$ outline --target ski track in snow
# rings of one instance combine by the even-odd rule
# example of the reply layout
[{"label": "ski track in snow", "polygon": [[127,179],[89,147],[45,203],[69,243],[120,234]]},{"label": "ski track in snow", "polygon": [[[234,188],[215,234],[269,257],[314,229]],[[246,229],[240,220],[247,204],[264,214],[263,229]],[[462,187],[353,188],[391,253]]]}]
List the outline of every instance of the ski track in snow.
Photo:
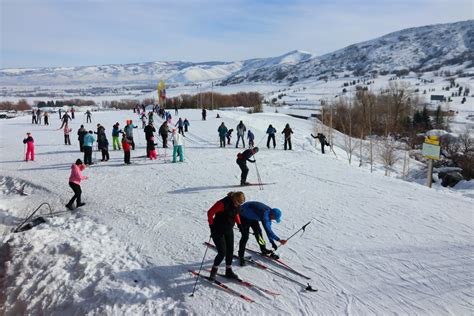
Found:
[{"label": "ski track in snow", "polygon": [[[474,312],[472,287],[474,283],[472,199],[445,189],[430,189],[349,165],[338,147],[338,159],[331,154],[321,155],[307,136],[313,129],[313,123],[279,114],[248,114],[240,112],[220,111],[220,120],[210,110],[207,121],[200,121],[200,111],[181,110],[192,123],[185,139],[185,163],[171,164],[172,148],[166,150],[166,161],[136,158],[145,154],[144,134],[140,128],[133,130],[137,149],[132,152],[132,166],[123,165],[123,152],[110,150],[111,160],[105,163],[99,162],[83,172],[90,178],[82,182],[83,200],[88,204],[73,213],[63,212],[65,203],[73,195],[67,184],[71,164],[80,156],[75,134],[82,121],[72,121],[72,146],[64,146],[62,132],[50,127],[31,126],[27,117],[0,121],[2,147],[9,148],[0,155],[1,220],[5,245],[13,255],[6,263],[5,313],[91,314],[135,314],[210,315],[341,314],[351,315],[396,313],[403,314],[469,314]],[[189,297],[195,280],[187,269],[198,269],[205,249],[201,244],[209,239],[206,211],[231,190],[244,190],[248,200],[258,200],[283,210],[283,222],[272,226],[281,238],[291,234],[309,220],[313,223],[279,250],[282,259],[296,269],[312,277],[309,283],[320,291],[316,293],[304,292],[300,286],[252,266],[234,269],[242,278],[283,294],[275,298],[226,281],[229,286],[255,299],[257,303],[249,304],[205,282],[200,282],[194,299]],[[277,137],[277,150],[265,149],[266,139],[262,140],[256,159],[263,182],[277,182],[260,190],[258,186],[238,188],[240,171],[235,162],[237,153],[244,149],[235,149],[236,132],[229,147],[219,149],[217,129],[221,122],[234,129],[241,119],[255,134],[256,143],[264,137],[267,126],[272,123],[279,133],[288,122],[294,130],[292,151],[282,151],[282,136]],[[24,233],[8,234],[9,230],[43,201],[49,201],[57,215],[44,224]],[[104,125],[110,142],[111,125],[136,116],[130,112],[94,112],[94,122],[85,126],[93,131],[97,121]],[[36,146],[36,161],[24,163],[21,140],[26,131],[32,131]],[[216,253],[209,249],[203,266],[209,268]],[[249,164],[249,181],[256,182],[255,164]],[[52,115],[52,126],[58,125],[58,118]],[[249,246],[255,249],[257,245],[251,236]],[[273,268],[280,269],[274,263],[264,261]],[[235,234],[236,251],[240,233]],[[156,146],[160,155],[164,155],[163,148]],[[20,195],[23,189],[29,196]],[[93,153],[99,161],[100,153]]]}]

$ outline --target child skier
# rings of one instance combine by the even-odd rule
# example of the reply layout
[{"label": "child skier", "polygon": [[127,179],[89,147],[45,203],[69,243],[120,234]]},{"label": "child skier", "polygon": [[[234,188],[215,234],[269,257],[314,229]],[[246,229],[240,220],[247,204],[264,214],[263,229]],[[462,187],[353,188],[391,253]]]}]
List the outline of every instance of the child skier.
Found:
[{"label": "child skier", "polygon": [[230,145],[230,141],[232,136],[233,129],[229,129],[226,134],[227,141],[227,145]]},{"label": "child skier", "polygon": [[130,160],[130,156],[131,142],[126,133],[123,133],[122,140],[122,146],[124,153],[124,163],[127,164],[131,164]]},{"label": "child skier", "polygon": [[180,158],[180,162],[183,162],[184,160],[183,145],[183,136],[179,133],[177,133],[176,128],[173,128],[172,132],[173,142],[173,161],[171,162],[175,163],[177,158],[176,155],[178,154]]},{"label": "child skier", "polygon": [[254,135],[251,131],[252,130],[248,130],[247,136],[249,144],[249,148],[255,147],[254,146],[254,140],[255,136]]},{"label": "child skier", "polygon": [[71,145],[70,138],[70,133],[72,130],[73,129],[69,128],[67,124],[66,124],[63,130],[64,132],[64,139],[65,145]]},{"label": "child skier", "polygon": [[82,175],[82,172],[86,167],[80,159],[77,159],[75,163],[71,167],[71,173],[69,179],[69,185],[73,191],[74,195],[69,202],[65,205],[71,212],[74,208],[72,207],[75,200],[78,208],[86,204],[81,202],[81,196],[82,192],[80,184],[81,180],[85,180],[89,178]]},{"label": "child skier", "polygon": [[27,145],[25,160],[25,161],[29,161],[30,158],[32,162],[33,160],[34,162],[34,140],[30,133],[28,131],[27,136],[27,137],[23,139],[23,143]]},{"label": "child skier", "polygon": [[207,216],[212,238],[218,252],[214,260],[210,275],[211,280],[216,278],[218,267],[225,257],[226,269],[225,277],[233,279],[238,279],[238,277],[232,270],[232,264],[234,244],[234,235],[233,228],[236,222],[239,226],[241,224],[239,214],[240,207],[245,201],[245,196],[243,192],[229,192],[226,197],[218,201],[208,210]]},{"label": "child skier", "polygon": [[154,141],[154,136],[151,136],[151,137],[147,139],[147,153],[148,157],[152,160],[154,159],[155,161],[157,158],[157,154],[155,146],[157,145]]}]

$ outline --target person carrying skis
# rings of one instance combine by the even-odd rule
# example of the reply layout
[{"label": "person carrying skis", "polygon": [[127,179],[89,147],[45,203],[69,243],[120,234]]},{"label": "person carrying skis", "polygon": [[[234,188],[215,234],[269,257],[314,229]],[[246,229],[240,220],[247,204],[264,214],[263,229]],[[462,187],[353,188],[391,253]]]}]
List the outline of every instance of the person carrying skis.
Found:
[{"label": "person carrying skis", "polygon": [[120,141],[119,139],[120,133],[124,133],[122,132],[124,131],[120,130],[119,124],[117,121],[113,126],[112,132],[113,146],[113,150],[116,150],[118,147],[118,150],[121,150]]},{"label": "person carrying skis", "polygon": [[175,125],[176,126],[178,126],[178,133],[183,135],[184,137],[184,133],[183,126],[184,128],[184,123],[182,119],[183,118],[179,118],[179,119]]},{"label": "person carrying skis", "polygon": [[255,157],[253,160],[249,159],[259,151],[259,147],[253,147],[255,148],[245,150],[244,152],[238,154],[237,157],[236,162],[239,166],[241,170],[241,181],[240,185],[244,186],[245,185],[250,185],[247,181],[247,177],[249,170],[246,163],[248,161],[252,163],[256,162]]},{"label": "person carrying skis", "polygon": [[133,121],[128,119],[127,124],[124,129],[124,133],[125,132],[127,136],[130,141],[131,146],[132,150],[135,150],[135,145],[133,135],[133,129],[138,127],[135,125],[133,125]]},{"label": "person carrying skis", "polygon": [[243,121],[240,121],[236,128],[237,135],[236,148],[238,148],[239,140],[242,139],[243,147],[244,149],[245,147],[245,141],[244,137],[246,129],[245,124],[244,126]]},{"label": "person carrying skis", "polygon": [[156,131],[155,127],[154,127],[152,122],[149,122],[147,126],[145,127],[144,131],[145,135],[145,139],[147,143],[147,150],[146,154],[147,158],[151,158],[150,156],[150,152],[149,147],[151,147],[151,144],[149,144],[151,138],[153,138],[152,144],[154,149],[154,134]]},{"label": "person carrying skis", "polygon": [[188,132],[188,128],[190,125],[189,121],[188,121],[186,117],[183,123],[184,127],[184,131],[187,132]]},{"label": "person carrying skis", "polygon": [[69,185],[73,191],[74,195],[69,202],[65,205],[71,212],[74,208],[72,207],[75,200],[78,208],[86,204],[81,201],[81,196],[82,192],[80,184],[81,180],[85,180],[89,177],[82,175],[82,172],[86,167],[80,159],[77,159],[75,163],[71,167],[71,171],[69,179]]},{"label": "person carrying skis", "polygon": [[122,138],[122,146],[124,153],[124,163],[127,164],[131,164],[130,158],[130,154],[131,142],[126,133],[123,133]]},{"label": "person carrying skis", "polygon": [[226,134],[227,141],[227,145],[230,145],[230,141],[232,136],[233,129],[229,129]]},{"label": "person carrying skis", "polygon": [[212,238],[218,252],[214,260],[210,275],[210,279],[214,280],[218,271],[218,267],[225,257],[226,271],[225,275],[227,278],[238,279],[238,277],[232,270],[232,263],[234,248],[234,233],[233,228],[236,222],[239,226],[241,224],[239,214],[240,207],[245,201],[245,196],[243,192],[229,192],[226,197],[218,201],[208,210],[207,215]]},{"label": "person carrying skis", "polygon": [[292,132],[293,134],[293,130],[291,129],[289,124],[286,124],[286,125],[283,131],[282,130],[282,135],[283,133],[285,138],[284,143],[284,150],[288,150],[287,149],[288,146],[289,150],[292,150],[291,137]]},{"label": "person carrying skis", "polygon": [[98,129],[97,135],[98,149],[101,150],[102,157],[101,161],[108,161],[110,157],[109,155],[108,148],[109,143],[107,138],[106,136],[105,129],[101,124]]},{"label": "person carrying skis", "polygon": [[23,139],[23,143],[27,145],[26,152],[25,161],[27,161],[28,162],[31,158],[31,161],[34,161],[34,140],[31,134],[30,132],[26,133],[27,137]]},{"label": "person carrying skis", "polygon": [[266,248],[266,244],[262,234],[262,231],[259,224],[261,222],[273,248],[275,251],[278,247],[274,241],[279,241],[283,246],[287,241],[278,237],[272,230],[271,225],[271,221],[274,220],[279,224],[281,220],[281,210],[277,208],[272,208],[262,202],[250,201],[243,204],[242,203],[240,215],[241,223],[238,227],[242,235],[239,244],[239,250],[238,254],[239,258],[239,262],[241,266],[245,265],[244,255],[247,242],[249,238],[249,231],[251,227],[262,254],[270,257],[278,259],[278,257],[273,251]]},{"label": "person carrying skis", "polygon": [[81,125],[77,133],[78,137],[78,139],[80,147],[80,151],[83,152],[84,150],[83,151],[84,138],[87,133],[87,131],[84,127],[84,125]]},{"label": "person carrying skis", "polygon": [[254,135],[251,131],[252,130],[248,130],[247,136],[249,144],[249,148],[255,147],[254,146],[254,140],[255,136]]},{"label": "person carrying skis", "polygon": [[72,130],[73,129],[69,128],[68,124],[66,124],[63,130],[64,134],[64,139],[65,145],[71,145],[70,138],[70,133]]},{"label": "person carrying skis", "polygon": [[93,165],[92,158],[93,144],[96,140],[93,134],[92,130],[90,130],[84,137],[83,152],[84,150],[84,164],[87,165]]},{"label": "person carrying skis", "polygon": [[175,163],[176,161],[176,155],[179,155],[180,159],[180,162],[183,162],[184,160],[183,146],[184,142],[183,136],[179,133],[177,133],[176,128],[173,128],[172,132],[173,144],[173,161],[171,162]]},{"label": "person carrying skis", "polygon": [[85,114],[86,116],[86,123],[90,123],[92,122],[91,119],[91,115],[92,115],[90,111],[91,110],[87,110]]},{"label": "person carrying skis", "polygon": [[327,141],[325,135],[321,133],[317,133],[317,136],[314,136],[312,133],[311,135],[313,138],[318,139],[321,145],[322,154],[326,153],[325,152],[324,147],[326,146],[330,146],[330,145]]},{"label": "person carrying skis", "polygon": [[274,150],[276,146],[275,136],[276,132],[277,132],[275,128],[270,124],[268,128],[267,129],[266,133],[268,134],[267,143],[267,148],[270,149],[270,140],[274,141],[273,142],[273,146]]},{"label": "person carrying skis", "polygon": [[225,138],[228,131],[227,127],[225,126],[224,122],[222,122],[217,131],[218,131],[220,142],[220,147],[225,147],[226,145]]},{"label": "person carrying skis", "polygon": [[159,131],[159,133],[162,138],[163,148],[168,148],[167,143],[168,135],[169,131],[168,124],[166,121],[160,126]]},{"label": "person carrying skis", "polygon": [[66,125],[68,125],[68,123],[71,118],[68,113],[67,111],[62,117],[62,124],[60,128],[60,129],[64,127]]}]

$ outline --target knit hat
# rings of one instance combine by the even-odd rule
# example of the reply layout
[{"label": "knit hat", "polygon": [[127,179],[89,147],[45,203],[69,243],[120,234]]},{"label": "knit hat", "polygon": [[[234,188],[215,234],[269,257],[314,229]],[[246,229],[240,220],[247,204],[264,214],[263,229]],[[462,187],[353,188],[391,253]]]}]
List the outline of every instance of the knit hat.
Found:
[{"label": "knit hat", "polygon": [[274,208],[271,210],[271,214],[277,223],[280,223],[281,222],[281,218],[282,214],[281,210],[277,208]]}]

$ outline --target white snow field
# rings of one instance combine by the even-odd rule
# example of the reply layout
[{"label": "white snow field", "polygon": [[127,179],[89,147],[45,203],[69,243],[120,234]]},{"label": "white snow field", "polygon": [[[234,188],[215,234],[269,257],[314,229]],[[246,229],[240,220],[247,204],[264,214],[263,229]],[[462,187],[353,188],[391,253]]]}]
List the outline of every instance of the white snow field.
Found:
[{"label": "white snow field", "polygon": [[[170,150],[157,161],[145,160],[145,136],[139,127],[134,133],[138,148],[132,152],[132,165],[123,165],[123,152],[110,149],[111,161],[97,163],[83,172],[90,178],[82,182],[84,207],[71,212],[63,207],[73,194],[67,183],[71,165],[80,155],[76,132],[84,117],[80,112],[72,123],[72,146],[65,146],[57,114],[52,114],[50,127],[30,125],[30,116],[0,121],[0,215],[3,230],[0,268],[0,313],[7,315],[84,315],[385,315],[389,314],[418,315],[472,315],[474,311],[473,187],[464,183],[464,193],[435,186],[432,190],[419,184],[384,175],[381,169],[374,172],[348,164],[342,149],[336,147],[337,158],[331,151],[323,156],[310,137],[314,123],[275,113],[250,114],[236,111],[219,111],[222,119],[215,119],[216,111],[208,111],[208,121],[202,121],[198,110],[181,110],[179,116],[190,119],[190,131],[186,136],[185,163],[170,163]],[[225,284],[254,299],[256,303],[250,303],[202,280],[198,284],[195,296],[190,298],[195,279],[187,270],[198,269],[206,249],[202,242],[210,240],[206,211],[231,190],[242,190],[249,201],[257,200],[283,211],[282,223],[272,225],[277,235],[285,239],[307,222],[312,221],[303,234],[299,233],[277,252],[285,262],[312,278],[307,282],[319,292],[306,292],[301,285],[252,266],[240,267],[235,262],[234,269],[241,278],[281,294],[274,297],[223,279]],[[235,133],[230,147],[218,148],[217,128],[221,121],[234,130],[240,119],[256,134],[256,143],[261,149],[256,156],[258,169],[265,186],[238,187],[240,171],[236,163]],[[25,232],[13,234],[11,230],[42,202],[49,202],[55,215],[45,223]],[[266,149],[265,129],[272,123],[280,133],[286,122],[294,129],[292,152],[282,150],[282,136],[278,137],[277,150]],[[96,123],[105,125],[110,144],[113,123],[132,119],[138,124],[138,118],[130,111],[94,112],[93,123],[85,126],[95,131]],[[22,140],[27,132],[32,132],[36,147],[35,162],[24,162]],[[305,285],[305,280],[266,260],[254,258]],[[215,252],[209,248],[204,263],[205,268],[211,267]],[[256,165],[250,164],[249,182],[257,182]],[[258,250],[256,242],[251,236],[248,246]],[[240,233],[235,230],[236,254]]]}]

